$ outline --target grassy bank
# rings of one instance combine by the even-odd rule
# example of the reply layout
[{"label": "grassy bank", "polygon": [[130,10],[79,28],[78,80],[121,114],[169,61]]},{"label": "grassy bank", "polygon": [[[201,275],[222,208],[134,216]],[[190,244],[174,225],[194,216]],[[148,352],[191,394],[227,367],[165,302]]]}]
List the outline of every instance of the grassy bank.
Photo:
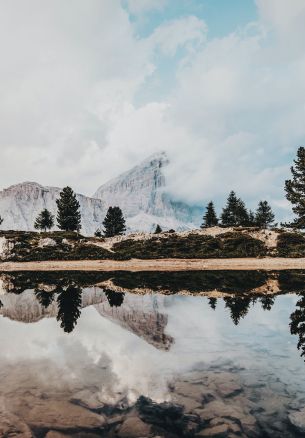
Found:
[{"label": "grassy bank", "polygon": [[218,229],[209,230],[179,233],[143,234],[124,236],[112,239],[85,237],[75,233],[55,232],[47,233],[4,231],[0,231],[0,238],[5,238],[5,247],[0,254],[2,261],[28,262],[35,261],[60,260],[64,261],[75,260],[120,260],[141,259],[145,260],[158,259],[215,259],[273,257],[289,257],[294,258],[305,257],[305,236],[301,233],[286,232],[281,230],[264,232],[256,229]]}]

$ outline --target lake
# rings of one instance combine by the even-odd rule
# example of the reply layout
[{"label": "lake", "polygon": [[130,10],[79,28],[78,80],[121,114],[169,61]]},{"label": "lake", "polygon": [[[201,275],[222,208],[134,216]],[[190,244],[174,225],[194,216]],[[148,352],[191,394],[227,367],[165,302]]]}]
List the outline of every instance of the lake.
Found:
[{"label": "lake", "polygon": [[86,273],[82,272],[58,273],[20,273],[0,275],[0,341],[1,345],[0,372],[0,436],[7,437],[148,437],[297,437],[305,436],[305,364],[302,354],[305,349],[305,271],[270,272],[258,271],[230,271],[208,272],[147,273]]}]

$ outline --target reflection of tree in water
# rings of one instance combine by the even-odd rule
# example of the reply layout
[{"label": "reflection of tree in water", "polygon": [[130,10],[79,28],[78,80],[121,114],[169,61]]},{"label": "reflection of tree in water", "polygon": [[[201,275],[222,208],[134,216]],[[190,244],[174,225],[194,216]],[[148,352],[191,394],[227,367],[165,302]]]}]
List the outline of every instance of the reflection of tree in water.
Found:
[{"label": "reflection of tree in water", "polygon": [[217,298],[211,297],[209,298],[208,299],[208,303],[213,310],[217,309],[216,308],[217,302]]},{"label": "reflection of tree in water", "polygon": [[230,309],[230,314],[231,318],[235,325],[239,323],[241,318],[243,318],[247,315],[251,301],[251,298],[247,297],[224,297],[225,307]]},{"label": "reflection of tree in water", "polygon": [[301,356],[305,356],[305,294],[302,294],[300,300],[296,303],[297,309],[292,313],[290,317],[291,321],[290,324],[290,328],[291,334],[300,336],[299,337],[299,339],[298,343],[297,348],[302,351]]},{"label": "reflection of tree in water", "polygon": [[260,300],[263,310],[267,310],[270,311],[275,301],[274,297],[266,295],[266,296],[260,298]]},{"label": "reflection of tree in water", "polygon": [[104,291],[110,306],[113,307],[119,307],[123,304],[125,293],[115,292],[109,289],[104,289]]},{"label": "reflection of tree in water", "polygon": [[54,292],[47,292],[43,290],[35,289],[35,295],[40,304],[45,308],[49,307],[49,305],[53,302],[55,294]]},{"label": "reflection of tree in water", "polygon": [[58,310],[57,321],[61,322],[60,326],[68,333],[72,332],[77,323],[78,318],[80,317],[81,311],[81,307],[82,303],[81,294],[82,293],[81,288],[74,286],[68,286],[67,289],[62,289],[58,296],[57,300],[58,306]]}]

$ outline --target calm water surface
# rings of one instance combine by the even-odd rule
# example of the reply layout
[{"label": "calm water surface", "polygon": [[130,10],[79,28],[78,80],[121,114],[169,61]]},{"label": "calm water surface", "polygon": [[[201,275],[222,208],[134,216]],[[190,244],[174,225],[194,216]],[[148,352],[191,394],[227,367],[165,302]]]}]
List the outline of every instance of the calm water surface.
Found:
[{"label": "calm water surface", "polygon": [[292,437],[305,436],[305,364],[301,355],[305,344],[305,281],[303,290],[303,273],[281,279],[278,274],[244,273],[220,273],[217,278],[212,274],[180,274],[153,274],[129,274],[116,280],[116,273],[98,279],[81,273],[64,277],[40,273],[33,279],[26,274],[6,275],[1,276],[0,340],[1,346],[0,371],[0,436],[41,437],[172,437],[210,436],[219,437]]}]

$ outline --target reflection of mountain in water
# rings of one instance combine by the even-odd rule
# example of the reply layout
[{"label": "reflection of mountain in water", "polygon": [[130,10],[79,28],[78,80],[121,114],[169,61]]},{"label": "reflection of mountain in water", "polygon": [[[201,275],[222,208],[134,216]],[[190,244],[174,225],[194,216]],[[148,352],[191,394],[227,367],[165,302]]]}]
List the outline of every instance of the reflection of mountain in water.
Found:
[{"label": "reflection of mountain in water", "polygon": [[43,272],[4,274],[0,275],[0,314],[13,320],[25,322],[34,322],[44,318],[56,317],[66,332],[72,332],[81,313],[81,309],[93,305],[100,315],[134,333],[159,349],[168,350],[173,341],[171,337],[165,334],[168,318],[164,309],[164,298],[161,294],[168,295],[172,294],[206,296],[211,309],[217,309],[219,298],[222,298],[234,324],[238,325],[247,315],[252,305],[258,302],[265,311],[271,311],[276,295],[294,292],[301,296],[296,309],[291,315],[290,333],[300,336],[298,347],[305,355],[305,271],[279,271],[278,272],[252,271],[151,272],[71,272],[67,273]]},{"label": "reflection of mountain in water", "polygon": [[[153,296],[137,297],[136,301],[134,296],[130,294],[124,296],[124,307],[111,306],[105,301],[95,306],[98,312],[102,315],[126,329],[136,334],[151,344],[158,348],[168,350],[173,342],[173,338],[164,333],[169,318],[163,312],[163,301],[162,297]],[[137,306],[134,305],[137,301]]]},{"label": "reflection of mountain in water", "polygon": [[155,297],[150,296],[145,298],[130,295],[126,297],[122,294],[96,287],[86,288],[82,290],[74,285],[64,287],[52,288],[41,284],[40,289],[32,290],[26,290],[20,294],[4,293],[1,297],[0,315],[16,321],[28,323],[36,322],[44,318],[57,318],[63,330],[69,333],[73,330],[81,313],[81,309],[94,305],[99,314],[144,339],[149,343],[160,349],[169,349],[173,339],[164,333],[167,325],[167,315],[160,313],[164,310],[161,302]]}]

